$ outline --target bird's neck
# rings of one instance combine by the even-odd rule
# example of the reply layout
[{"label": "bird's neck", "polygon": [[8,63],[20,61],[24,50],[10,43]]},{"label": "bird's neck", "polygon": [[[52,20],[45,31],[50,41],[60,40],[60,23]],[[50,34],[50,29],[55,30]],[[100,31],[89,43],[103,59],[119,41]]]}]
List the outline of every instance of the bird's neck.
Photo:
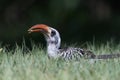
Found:
[{"label": "bird's neck", "polygon": [[47,45],[47,52],[49,56],[49,57],[53,57],[54,58],[59,57],[58,54],[59,54],[59,50],[61,43],[61,39],[59,34],[56,34],[58,35],[53,37],[47,38],[46,37]]},{"label": "bird's neck", "polygon": [[47,47],[47,52],[49,56],[50,57],[55,58],[59,57],[58,53],[59,51],[59,47],[58,47],[54,44],[48,44]]}]

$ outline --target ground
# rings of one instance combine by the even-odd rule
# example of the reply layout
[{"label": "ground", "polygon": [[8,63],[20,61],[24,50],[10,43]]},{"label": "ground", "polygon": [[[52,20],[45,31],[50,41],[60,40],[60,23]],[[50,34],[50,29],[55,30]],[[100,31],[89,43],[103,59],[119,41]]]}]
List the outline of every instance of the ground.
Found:
[{"label": "ground", "polygon": [[[120,72],[120,58],[116,59],[100,60],[96,60],[92,62],[88,59],[82,59],[79,61],[70,61],[58,60],[50,59],[48,58],[46,52],[45,54],[45,49],[44,49],[40,46],[36,46],[34,44],[32,50],[29,50],[25,52],[24,49],[25,46],[22,47],[16,46],[16,48],[10,51],[7,51],[4,47],[0,53],[0,80],[119,80]],[[115,53],[119,53],[120,52],[119,48],[120,44],[114,45],[110,43],[106,43],[95,46],[97,45],[92,44],[88,44],[86,48],[91,50],[96,54],[109,54],[113,52]]]}]

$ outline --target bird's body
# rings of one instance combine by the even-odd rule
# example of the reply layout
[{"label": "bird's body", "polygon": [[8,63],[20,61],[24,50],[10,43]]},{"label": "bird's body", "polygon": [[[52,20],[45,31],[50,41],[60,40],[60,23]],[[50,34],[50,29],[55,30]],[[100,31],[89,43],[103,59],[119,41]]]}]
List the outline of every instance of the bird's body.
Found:
[{"label": "bird's body", "polygon": [[[47,44],[47,53],[50,58],[62,58],[66,60],[72,60],[70,59],[78,60],[82,57],[93,59],[100,58],[98,59],[113,58],[112,55],[107,55],[109,56],[105,55],[96,55],[91,52],[92,51],[82,49],[80,48],[76,48],[72,47],[64,48],[60,49],[61,41],[60,35],[58,31],[55,29],[46,25],[42,24],[38,24],[33,26],[28,30],[30,32],[28,33],[35,32],[39,32],[39,31],[43,33],[45,37]],[[114,56],[116,57],[115,54]],[[120,54],[119,55],[120,57]]]},{"label": "bird's body", "polygon": [[[58,49],[57,53],[56,51],[57,56],[56,54],[57,57],[57,58],[61,58],[66,60],[77,59],[77,60],[81,58],[80,57],[84,56],[84,53],[82,49],[81,48],[77,48],[69,47],[68,48]],[[51,56],[55,58],[56,58],[55,56]]]}]

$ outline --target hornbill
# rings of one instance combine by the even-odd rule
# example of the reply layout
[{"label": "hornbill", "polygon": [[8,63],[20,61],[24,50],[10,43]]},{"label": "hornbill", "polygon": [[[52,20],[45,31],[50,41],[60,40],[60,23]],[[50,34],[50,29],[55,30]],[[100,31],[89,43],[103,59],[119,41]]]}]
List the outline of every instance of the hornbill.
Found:
[{"label": "hornbill", "polygon": [[72,47],[64,48],[61,49],[60,47],[61,43],[61,40],[59,32],[55,29],[44,24],[38,24],[33,26],[27,31],[30,33],[35,32],[39,32],[43,33],[44,36],[46,40],[47,44],[47,53],[50,58],[62,58],[66,60],[70,60],[73,59],[77,60],[81,58],[82,57],[89,59],[105,59],[116,58],[120,57],[120,54],[112,54],[100,55],[96,55],[90,51],[89,50],[85,50],[80,48],[76,48]]}]

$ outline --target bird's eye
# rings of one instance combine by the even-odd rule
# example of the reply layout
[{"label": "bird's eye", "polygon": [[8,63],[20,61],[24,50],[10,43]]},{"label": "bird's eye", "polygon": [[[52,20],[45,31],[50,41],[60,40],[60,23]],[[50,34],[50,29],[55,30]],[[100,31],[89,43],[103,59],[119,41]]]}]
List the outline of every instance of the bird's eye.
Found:
[{"label": "bird's eye", "polygon": [[51,36],[57,35],[56,34],[56,32],[55,31],[51,31]]}]

